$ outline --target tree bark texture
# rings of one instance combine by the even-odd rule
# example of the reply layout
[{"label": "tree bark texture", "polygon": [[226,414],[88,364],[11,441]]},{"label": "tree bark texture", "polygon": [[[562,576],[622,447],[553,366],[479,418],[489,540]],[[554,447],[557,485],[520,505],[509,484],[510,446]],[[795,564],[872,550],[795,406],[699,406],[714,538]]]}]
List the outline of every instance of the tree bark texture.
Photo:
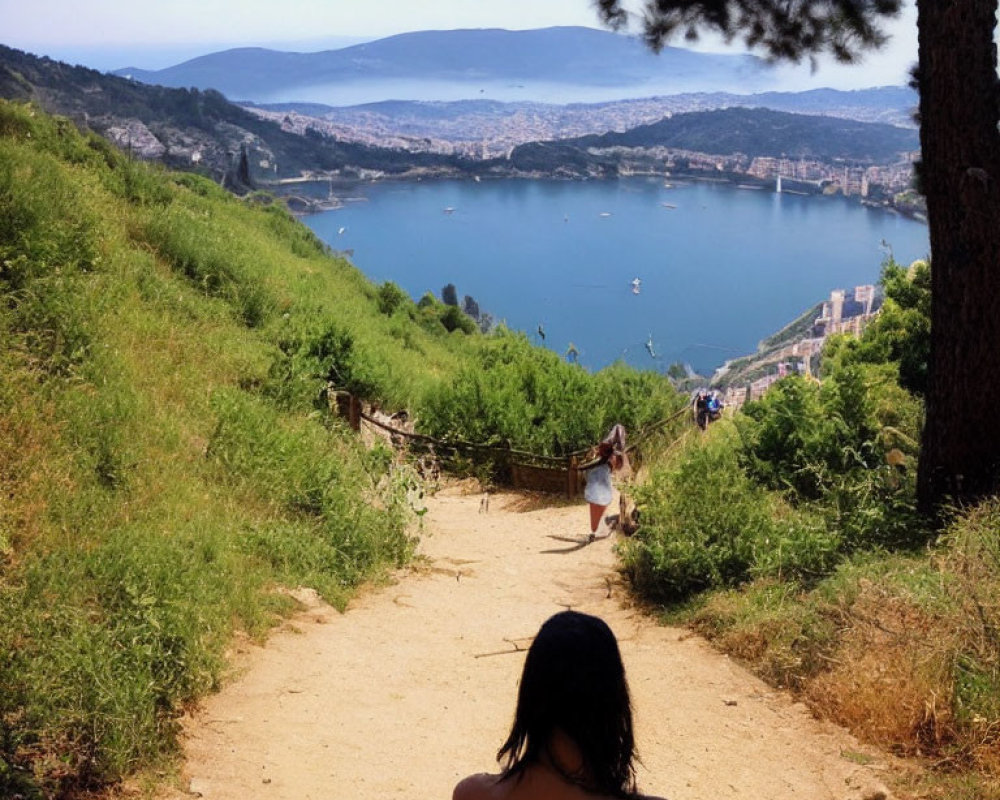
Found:
[{"label": "tree bark texture", "polygon": [[922,188],[927,200],[932,263],[931,357],[926,413],[918,475],[918,497],[922,510],[936,513],[943,503],[969,503],[1000,489],[1000,414],[991,402],[1000,390],[1000,135],[997,130],[1000,106],[994,33],[998,0],[918,0],[919,82],[922,161]]}]

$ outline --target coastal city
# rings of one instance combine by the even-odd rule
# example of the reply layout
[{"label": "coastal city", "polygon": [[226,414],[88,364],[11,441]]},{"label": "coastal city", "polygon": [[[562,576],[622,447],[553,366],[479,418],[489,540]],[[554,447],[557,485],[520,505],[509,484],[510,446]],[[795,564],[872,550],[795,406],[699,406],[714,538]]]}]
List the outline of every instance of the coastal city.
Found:
[{"label": "coastal city", "polygon": [[[559,107],[536,104],[473,104],[452,110],[438,103],[435,115],[418,114],[417,105],[390,115],[373,108],[270,109],[247,105],[247,111],[275,122],[288,132],[304,135],[310,132],[364,145],[392,148],[411,153],[432,153],[462,157],[477,161],[510,159],[516,147],[533,142],[552,142],[653,124],[683,113],[718,109],[735,100],[721,100],[710,95],[687,95],[674,98],[653,98],[595,105]],[[593,154],[615,156],[621,176],[649,174],[708,176],[734,181],[745,180],[759,185],[764,182],[783,192],[840,194],[860,198],[863,202],[888,206],[922,220],[925,208],[912,190],[914,164],[919,158],[919,150],[902,151],[890,158],[873,159],[866,162],[787,155],[776,157],[733,152],[723,155],[697,150],[659,146],[594,146],[586,148]],[[841,109],[841,120],[873,121],[871,109]],[[908,121],[900,108],[880,119],[900,125]],[[382,178],[378,171],[369,171],[365,178]]]},{"label": "coastal city", "polygon": [[[883,300],[876,286],[868,284],[846,290],[838,289],[831,291],[829,299],[822,302],[817,315],[801,334],[763,353],[727,362],[713,377],[713,383],[725,381],[727,385],[723,393],[725,406],[734,409],[746,402],[759,399],[774,383],[790,374],[813,375],[819,357],[828,337],[835,334],[861,335],[865,327],[879,312]],[[754,374],[766,373],[746,382],[728,375],[737,363],[751,358]]]}]

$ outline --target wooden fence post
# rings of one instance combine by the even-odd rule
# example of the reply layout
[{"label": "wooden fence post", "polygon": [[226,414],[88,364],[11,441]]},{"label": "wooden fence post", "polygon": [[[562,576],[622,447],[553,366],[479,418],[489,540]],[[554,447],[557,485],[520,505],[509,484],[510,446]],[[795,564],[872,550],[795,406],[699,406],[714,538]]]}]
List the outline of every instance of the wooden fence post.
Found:
[{"label": "wooden fence post", "polygon": [[352,394],[349,399],[351,399],[349,413],[349,426],[356,432],[360,431],[361,413],[361,403],[359,399]]},{"label": "wooden fence post", "polygon": [[567,489],[567,497],[571,499],[575,497],[577,493],[579,481],[579,474],[577,456],[570,456],[568,460]]},{"label": "wooden fence post", "polygon": [[359,399],[352,394],[345,392],[337,392],[336,397],[336,403],[339,416],[346,418],[351,429],[356,432],[360,430],[361,410],[361,404]]}]

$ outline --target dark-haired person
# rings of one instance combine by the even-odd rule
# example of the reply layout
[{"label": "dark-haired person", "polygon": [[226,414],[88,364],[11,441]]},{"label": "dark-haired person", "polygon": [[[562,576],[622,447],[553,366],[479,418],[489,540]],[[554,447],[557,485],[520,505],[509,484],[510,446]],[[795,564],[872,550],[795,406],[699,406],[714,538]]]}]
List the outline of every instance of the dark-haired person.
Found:
[{"label": "dark-haired person", "polygon": [[597,617],[568,610],[550,617],[542,626],[529,649],[523,668],[512,729],[496,756],[504,766],[499,774],[475,774],[464,779],[454,789],[453,800],[599,800],[603,798],[643,798],[636,790],[634,762],[636,758],[629,690],[617,642],[609,626]]},{"label": "dark-haired person", "polygon": [[598,463],[588,469],[584,498],[588,501],[590,516],[590,532],[588,537],[590,541],[608,536],[610,531],[605,527],[599,535],[598,531],[605,511],[612,501],[613,497],[612,475],[622,470],[627,464],[625,440],[626,434],[623,426],[616,424],[597,447]]}]

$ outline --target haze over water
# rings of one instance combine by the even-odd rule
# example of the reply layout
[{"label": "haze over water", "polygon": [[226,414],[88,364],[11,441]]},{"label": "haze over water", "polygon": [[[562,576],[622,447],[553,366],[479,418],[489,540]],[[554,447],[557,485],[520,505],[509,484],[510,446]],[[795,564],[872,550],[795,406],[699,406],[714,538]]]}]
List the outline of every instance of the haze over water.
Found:
[{"label": "haze over water", "polygon": [[[588,182],[543,180],[383,182],[359,186],[344,208],[305,217],[305,222],[336,250],[353,250],[352,262],[374,282],[394,281],[415,299],[453,283],[460,299],[468,294],[497,319],[563,355],[572,341],[583,365],[596,370],[621,358],[637,367],[661,371],[678,360],[707,375],[726,359],[753,352],[757,344],[837,289],[877,282],[887,242],[900,264],[927,256],[929,245],[926,225],[845,198],[791,195],[705,182],[665,185],[663,179],[635,178]],[[639,277],[641,292],[634,295],[629,282]]]}]

